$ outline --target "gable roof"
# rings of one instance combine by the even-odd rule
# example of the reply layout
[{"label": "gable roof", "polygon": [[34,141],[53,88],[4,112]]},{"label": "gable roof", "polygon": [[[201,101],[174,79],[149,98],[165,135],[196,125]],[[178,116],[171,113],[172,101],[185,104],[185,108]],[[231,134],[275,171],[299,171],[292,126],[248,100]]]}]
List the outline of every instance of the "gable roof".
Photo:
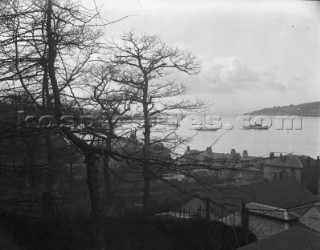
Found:
[{"label": "gable roof", "polygon": [[277,181],[258,183],[237,187],[244,197],[247,202],[254,202],[275,207],[284,209],[301,206],[302,205],[313,203],[319,200],[319,199],[304,187],[295,181],[293,180],[280,180],[282,181]]},{"label": "gable roof", "polygon": [[301,155],[303,156],[298,156],[298,157],[303,168],[312,167],[320,167],[320,163],[319,160],[314,159],[308,156],[305,156]]},{"label": "gable roof", "polygon": [[[205,199],[208,199],[210,203],[210,207],[214,213],[221,217],[231,213],[238,212],[241,208],[242,199],[246,204],[253,203],[263,205],[257,208],[262,211],[260,214],[287,220],[297,219],[302,215],[319,200],[317,197],[298,183],[292,180],[283,180],[278,181],[250,184],[252,185],[236,186],[231,185],[218,187],[212,190],[203,191],[192,197],[186,197],[174,206],[171,206],[172,211],[179,209],[179,205],[182,205],[188,202],[192,199],[202,199],[205,203]],[[256,212],[253,207],[247,206],[250,212]],[[268,213],[272,211],[262,206],[271,207],[272,210],[278,213]],[[284,215],[284,211],[288,216]],[[279,213],[283,213],[280,216]]]},{"label": "gable roof", "polygon": [[263,161],[262,164],[265,165],[281,167],[299,168],[303,168],[303,167],[298,157],[294,156],[284,156],[282,157],[270,158]]},{"label": "gable roof", "polygon": [[239,159],[242,157],[240,153],[235,153],[237,152],[231,153],[222,153],[212,152],[212,151],[211,147],[210,147],[203,151],[197,150],[191,150],[189,147],[183,156],[182,158],[190,160],[200,159],[201,160],[209,159],[214,160],[230,160],[235,158]]},{"label": "gable roof", "polygon": [[274,166],[281,167],[300,168],[298,169],[310,167],[320,166],[320,162],[308,156],[284,155],[286,156],[282,156],[273,158],[269,158],[263,161],[262,162],[263,165]]},{"label": "gable roof", "polygon": [[282,249],[299,250],[320,249],[320,233],[317,232],[311,229],[299,227],[296,226],[282,232],[263,239],[248,245],[238,248],[238,250],[254,250],[258,249],[269,250],[284,250]]},{"label": "gable roof", "polygon": [[[298,218],[302,215],[319,200],[318,198],[300,184],[292,180],[282,180],[280,181],[267,182],[241,186],[229,186],[221,187],[219,191],[206,192],[200,195],[210,200],[215,204],[217,204],[231,210],[240,210],[242,200],[247,204],[251,203],[258,204],[258,206],[252,206],[251,210],[248,208],[251,212],[255,212],[254,207],[260,209],[265,209],[264,205],[273,209],[284,210],[288,212],[287,218],[281,215],[280,219],[284,219],[289,220]],[[273,216],[271,213],[269,216]]]}]

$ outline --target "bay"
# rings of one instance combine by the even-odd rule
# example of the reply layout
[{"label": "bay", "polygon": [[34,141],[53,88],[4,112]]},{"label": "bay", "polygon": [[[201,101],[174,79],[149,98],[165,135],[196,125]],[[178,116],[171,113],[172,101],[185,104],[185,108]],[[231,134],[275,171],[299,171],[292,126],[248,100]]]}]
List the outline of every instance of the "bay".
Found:
[{"label": "bay", "polygon": [[[205,150],[207,147],[212,146],[213,152],[228,153],[233,149],[241,153],[245,150],[247,150],[250,156],[268,156],[270,152],[289,153],[299,155],[307,155],[314,158],[320,155],[320,117],[301,117],[301,129],[299,129],[299,122],[293,124],[294,126],[290,129],[289,121],[285,121],[283,129],[279,129],[279,119],[276,117],[270,117],[272,124],[268,130],[256,130],[252,129],[248,130],[241,129],[241,123],[239,127],[239,116],[235,115],[229,115],[225,116],[221,116],[221,128],[215,131],[198,131],[193,129],[190,119],[186,119],[181,122],[178,132],[179,134],[193,137],[189,145],[191,149]],[[204,121],[205,117],[200,117],[199,120]],[[233,130],[229,128],[233,126]]]}]

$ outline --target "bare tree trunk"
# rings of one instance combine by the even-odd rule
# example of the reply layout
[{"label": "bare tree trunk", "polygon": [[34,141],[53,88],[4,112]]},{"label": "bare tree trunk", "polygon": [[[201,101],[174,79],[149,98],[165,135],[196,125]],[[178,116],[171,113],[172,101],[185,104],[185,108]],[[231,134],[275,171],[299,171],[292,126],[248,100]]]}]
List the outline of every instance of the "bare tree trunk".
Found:
[{"label": "bare tree trunk", "polygon": [[151,213],[150,212],[150,188],[151,182],[150,159],[150,133],[151,135],[150,126],[148,103],[148,80],[145,76],[145,84],[143,94],[143,103],[144,125],[144,136],[143,155],[144,161],[142,164],[144,182],[143,195],[143,210],[145,214]]},{"label": "bare tree trunk", "polygon": [[103,224],[104,224],[102,218],[103,218],[102,213],[100,201],[99,190],[99,186],[97,176],[98,169],[97,168],[95,160],[95,154],[92,152],[90,152],[85,154],[85,160],[87,171],[87,181],[89,188],[90,197],[91,205],[91,216],[92,224],[91,222],[93,233],[94,239],[96,243],[95,249],[104,249]]},{"label": "bare tree trunk", "polygon": [[[110,205],[111,201],[111,187],[110,172],[110,168],[109,170],[110,164],[110,156],[106,155],[104,155],[103,158],[103,168],[105,187],[105,199],[106,199],[105,203],[108,207]],[[109,150],[111,149],[111,138],[107,138],[106,141],[106,149]]]},{"label": "bare tree trunk", "polygon": [[69,174],[68,181],[69,191],[68,189],[69,193],[70,198],[71,197],[73,193],[73,163],[71,160],[69,163]]},{"label": "bare tree trunk", "polygon": [[151,184],[150,167],[146,164],[144,162],[143,167],[143,174],[144,180],[143,197],[143,210],[145,214],[149,214],[150,212],[150,186]]},{"label": "bare tree trunk", "polygon": [[[66,136],[78,147],[83,150],[85,156],[85,160],[87,171],[87,179],[90,196],[91,206],[91,220],[92,232],[96,246],[92,247],[92,249],[100,250],[104,249],[103,232],[103,218],[101,210],[99,191],[97,176],[97,170],[95,162],[95,154],[89,150],[89,146],[71,132],[67,130],[63,130]],[[55,42],[51,24],[52,20],[52,5],[53,7],[52,0],[48,0],[47,5],[47,17],[46,24],[47,22],[46,30],[48,41],[48,71],[52,89],[53,95],[55,119],[60,120],[62,113],[62,108],[60,92],[57,81],[55,68],[56,52],[56,42]]]},{"label": "bare tree trunk", "polygon": [[46,188],[45,188],[47,192],[55,192],[55,171],[54,166],[55,168],[53,150],[52,146],[52,142],[50,132],[46,131],[45,133],[45,137],[47,156],[48,168],[46,184]]},{"label": "bare tree trunk", "polygon": [[111,201],[111,187],[110,172],[109,167],[110,157],[108,156],[104,156],[103,159],[103,169],[104,173],[105,189],[105,196],[106,202],[105,202],[107,206],[110,205]]},{"label": "bare tree trunk", "polygon": [[31,189],[33,188],[35,184],[34,181],[34,168],[36,164],[35,157],[35,139],[34,135],[31,135],[26,138],[25,146],[26,154],[26,165],[27,163],[26,170],[26,186],[30,188]]},{"label": "bare tree trunk", "polygon": [[70,144],[69,147],[69,168],[68,181],[68,185],[69,189],[68,190],[70,198],[73,194],[73,186],[74,164],[74,158],[77,153],[74,147],[74,145]]},{"label": "bare tree trunk", "polygon": [[55,213],[55,200],[56,196],[55,191],[55,182],[54,157],[53,153],[51,136],[49,131],[45,131],[45,138],[47,157],[47,166],[48,164],[47,177],[45,186],[45,190],[42,196],[41,212],[43,217],[53,216]]}]

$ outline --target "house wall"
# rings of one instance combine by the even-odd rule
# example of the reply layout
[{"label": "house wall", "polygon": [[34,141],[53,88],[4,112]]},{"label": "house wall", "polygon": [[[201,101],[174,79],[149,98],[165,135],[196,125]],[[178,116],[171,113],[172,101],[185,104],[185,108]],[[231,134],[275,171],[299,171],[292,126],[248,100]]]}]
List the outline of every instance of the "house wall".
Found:
[{"label": "house wall", "polygon": [[[204,218],[206,218],[206,205],[204,201],[198,198],[194,198],[181,205],[181,213],[183,213],[201,217]],[[221,218],[217,216],[212,209],[209,215],[209,219],[212,220],[218,220]],[[180,212],[180,207],[179,207],[174,211],[179,212]]]},{"label": "house wall", "polygon": [[303,224],[306,225],[320,232],[320,213],[318,209],[314,207],[310,209],[298,220]]},{"label": "house wall", "polygon": [[268,179],[270,181],[277,180],[273,177],[275,177],[275,173],[277,173],[279,178],[284,180],[291,179],[297,180],[299,183],[301,180],[301,171],[300,169],[288,168],[272,166],[264,166],[264,178]]},{"label": "house wall", "polygon": [[[229,214],[229,212],[220,207],[216,206],[215,207],[215,208],[210,207],[209,220],[215,220],[223,222],[226,224],[231,225],[240,225],[241,223],[241,217],[237,213],[233,214]],[[202,218],[206,218],[206,205],[204,201],[198,198],[194,198],[182,204],[181,203],[181,214],[191,215],[198,216]],[[180,206],[173,211],[180,213]],[[221,213],[223,217],[219,216]]]},{"label": "house wall", "polygon": [[[249,213],[249,229],[256,235],[258,240],[262,239],[269,236],[276,234],[285,230],[289,229],[290,225],[290,222],[288,222],[260,215]],[[183,212],[187,215],[193,215],[200,216],[200,205],[201,207],[201,217],[204,218],[206,217],[206,206],[205,202],[198,198],[194,198],[181,205],[181,212],[183,217]],[[215,220],[220,221],[228,225],[233,226],[241,225],[241,214],[237,213],[227,215],[222,218],[218,217],[213,211],[209,213],[210,217],[210,220]],[[175,212],[180,212],[180,207],[175,209]]]},{"label": "house wall", "polygon": [[241,214],[240,216],[238,213],[233,213],[235,214],[231,214],[221,219],[218,220],[224,223],[231,226],[240,226],[242,222]]},{"label": "house wall", "polygon": [[318,185],[319,181],[320,177],[319,179],[320,168],[318,167],[310,167],[302,169],[301,178],[301,184],[304,186],[309,190],[316,195],[318,195],[319,189]]},{"label": "house wall", "polygon": [[[201,199],[197,198],[194,198],[182,204],[181,205],[181,211],[182,213],[198,215],[200,216],[200,207],[201,209],[201,217],[205,217],[206,215],[205,211],[206,207],[206,205]],[[175,209],[176,212],[180,212],[180,205],[179,207]]]},{"label": "house wall", "polygon": [[221,179],[227,179],[232,177],[232,174],[230,170],[222,169],[224,170],[216,170],[218,178]]},{"label": "house wall", "polygon": [[247,185],[259,182],[259,177],[263,178],[264,173],[256,170],[250,170],[244,169],[246,170],[237,170],[235,175],[234,176],[235,182],[240,185]]},{"label": "house wall", "polygon": [[270,218],[252,214],[250,214],[249,217],[249,229],[256,235],[258,240],[260,240],[264,238],[278,233],[288,229],[289,227],[289,223],[283,221]]}]

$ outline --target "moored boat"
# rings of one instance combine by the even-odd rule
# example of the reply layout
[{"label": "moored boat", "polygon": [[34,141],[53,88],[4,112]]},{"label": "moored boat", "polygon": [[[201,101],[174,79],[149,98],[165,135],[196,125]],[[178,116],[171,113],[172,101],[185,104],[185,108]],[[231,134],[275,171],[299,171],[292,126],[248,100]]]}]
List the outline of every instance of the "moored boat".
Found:
[{"label": "moored boat", "polygon": [[250,129],[261,130],[265,130],[269,129],[269,126],[268,125],[264,125],[255,123],[254,125],[250,125],[252,124],[245,126],[241,127],[244,129],[248,129],[246,130]]},{"label": "moored boat", "polygon": [[195,127],[194,130],[203,131],[215,131],[219,129],[220,128],[217,128],[206,126],[205,127],[203,126],[199,127]]}]

